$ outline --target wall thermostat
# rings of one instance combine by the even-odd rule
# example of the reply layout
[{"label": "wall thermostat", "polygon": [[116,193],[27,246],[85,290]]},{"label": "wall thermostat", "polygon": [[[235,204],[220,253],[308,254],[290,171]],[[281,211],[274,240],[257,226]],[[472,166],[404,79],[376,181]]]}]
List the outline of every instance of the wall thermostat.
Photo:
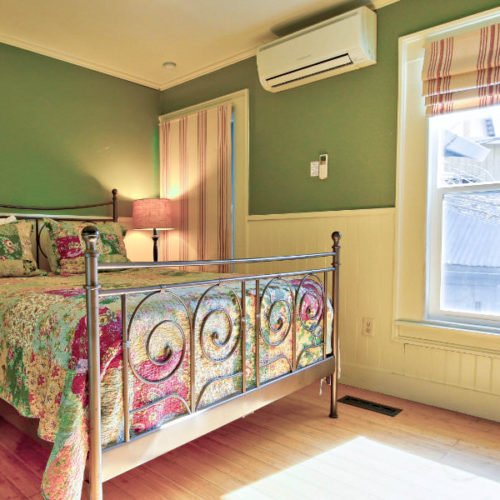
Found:
[{"label": "wall thermostat", "polygon": [[319,180],[323,180],[327,179],[328,175],[328,154],[321,154],[319,157]]}]

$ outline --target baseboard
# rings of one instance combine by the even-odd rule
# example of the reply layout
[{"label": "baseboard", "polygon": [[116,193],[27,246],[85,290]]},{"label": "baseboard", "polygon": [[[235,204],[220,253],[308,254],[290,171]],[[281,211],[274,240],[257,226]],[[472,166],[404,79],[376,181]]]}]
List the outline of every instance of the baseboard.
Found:
[{"label": "baseboard", "polygon": [[398,397],[483,418],[500,422],[500,395],[476,391],[460,387],[428,381],[358,365],[343,363],[340,380],[341,383]]}]

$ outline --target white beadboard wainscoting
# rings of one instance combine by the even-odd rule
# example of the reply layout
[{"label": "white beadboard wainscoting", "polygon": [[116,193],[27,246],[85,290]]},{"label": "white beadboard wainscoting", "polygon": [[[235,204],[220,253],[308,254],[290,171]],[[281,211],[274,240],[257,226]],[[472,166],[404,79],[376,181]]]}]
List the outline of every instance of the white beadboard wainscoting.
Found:
[{"label": "white beadboard wainscoting", "polygon": [[[331,233],[336,230],[342,232],[341,249],[340,302],[341,382],[356,386],[482,417],[500,421],[500,358],[492,354],[480,354],[457,350],[452,347],[438,347],[406,343],[394,340],[392,335],[393,315],[395,208],[383,208],[326,212],[249,216],[247,227],[247,256],[262,256],[322,252],[331,250]],[[316,260],[296,263],[281,263],[278,267],[279,271],[321,266],[327,263]],[[370,337],[362,334],[362,318],[373,318],[373,333]],[[276,265],[254,265],[248,272],[276,270]]]}]

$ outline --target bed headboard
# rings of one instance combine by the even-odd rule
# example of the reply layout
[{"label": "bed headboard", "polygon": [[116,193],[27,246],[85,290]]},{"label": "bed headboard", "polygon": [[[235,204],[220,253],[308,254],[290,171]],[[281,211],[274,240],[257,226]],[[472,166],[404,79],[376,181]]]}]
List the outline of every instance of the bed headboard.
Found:
[{"label": "bed headboard", "polygon": [[[36,259],[37,265],[40,266],[40,254],[46,257],[40,245],[41,240],[40,236],[44,226],[40,224],[43,219],[49,217],[55,220],[86,221],[90,222],[107,221],[112,221],[116,222],[118,217],[117,189],[111,190],[111,200],[105,202],[82,205],[55,207],[27,206],[20,205],[0,204],[0,209],[10,209],[9,213],[3,215],[15,215],[17,219],[28,220],[33,220],[35,231]],[[91,215],[87,216],[69,215],[57,215],[58,212],[73,210],[81,210],[94,208],[108,206],[112,207],[112,216],[99,216]],[[12,212],[12,210],[18,210],[29,211],[29,213],[20,213]]]}]

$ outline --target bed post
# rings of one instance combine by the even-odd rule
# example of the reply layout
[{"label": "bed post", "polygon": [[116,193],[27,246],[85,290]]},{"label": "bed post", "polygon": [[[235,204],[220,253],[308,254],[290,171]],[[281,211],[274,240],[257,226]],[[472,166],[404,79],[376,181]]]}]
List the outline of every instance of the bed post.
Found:
[{"label": "bed post", "polygon": [[85,260],[85,269],[87,313],[88,357],[89,389],[89,412],[90,430],[89,453],[89,476],[90,486],[89,491],[91,500],[102,500],[102,460],[101,437],[101,409],[100,386],[100,358],[99,327],[98,260],[97,243],[99,236],[99,232],[94,226],[87,226],[81,232],[86,245]]},{"label": "bed post", "polygon": [[332,265],[335,269],[332,275],[333,279],[332,288],[332,295],[334,315],[332,334],[332,349],[334,357],[334,372],[331,376],[331,392],[330,415],[331,418],[337,418],[337,393],[339,362],[339,346],[338,335],[339,313],[339,286],[340,244],[339,244],[341,236],[340,232],[336,231],[332,233],[333,246],[332,251],[334,252]]},{"label": "bed post", "polygon": [[115,187],[112,191],[112,217],[114,222],[117,222],[118,218],[117,209],[117,194],[118,192],[116,188]]}]

